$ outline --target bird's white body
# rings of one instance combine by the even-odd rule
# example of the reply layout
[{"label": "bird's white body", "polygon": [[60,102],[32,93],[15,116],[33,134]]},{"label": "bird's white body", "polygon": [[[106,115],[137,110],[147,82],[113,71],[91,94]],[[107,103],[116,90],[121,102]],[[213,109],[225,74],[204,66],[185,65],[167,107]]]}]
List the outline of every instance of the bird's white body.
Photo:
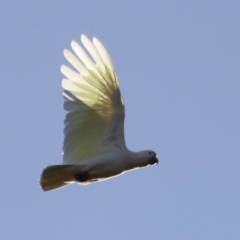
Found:
[{"label": "bird's white body", "polygon": [[144,167],[148,165],[146,161],[139,162],[139,154],[125,149],[126,150],[121,150],[110,153],[100,156],[85,163],[83,162],[82,164],[78,165],[80,170],[84,172],[86,171],[88,172],[90,181],[98,181],[107,179],[111,177],[117,176],[127,171],[132,170],[133,170],[140,167]]},{"label": "bird's white body", "polygon": [[74,40],[71,45],[76,55],[67,50],[64,50],[64,55],[69,62],[78,71],[76,72],[66,66],[61,66],[61,71],[67,78],[62,80],[62,85],[64,89],[63,95],[65,99],[64,108],[68,113],[65,120],[65,127],[64,132],[65,136],[63,148],[64,153],[63,158],[63,165],[50,166],[43,170],[40,183],[44,191],[47,191],[65,186],[74,182],[85,185],[90,183],[107,179],[122,174],[123,172],[146,166],[150,164],[156,164],[158,160],[154,151],[130,152],[125,145],[124,132],[124,122],[125,112],[123,99],[120,92],[118,80],[111,60],[107,52],[101,43],[95,38],[91,41],[82,34],[81,39],[83,44],[91,56],[92,60]]}]

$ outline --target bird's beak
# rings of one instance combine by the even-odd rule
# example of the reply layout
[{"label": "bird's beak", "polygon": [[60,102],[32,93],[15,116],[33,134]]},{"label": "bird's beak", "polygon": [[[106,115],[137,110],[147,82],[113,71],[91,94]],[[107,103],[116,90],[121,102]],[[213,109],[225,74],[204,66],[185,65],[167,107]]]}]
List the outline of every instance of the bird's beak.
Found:
[{"label": "bird's beak", "polygon": [[158,163],[158,158],[155,156],[154,156],[149,160],[148,164],[149,162],[149,165],[157,165]]}]

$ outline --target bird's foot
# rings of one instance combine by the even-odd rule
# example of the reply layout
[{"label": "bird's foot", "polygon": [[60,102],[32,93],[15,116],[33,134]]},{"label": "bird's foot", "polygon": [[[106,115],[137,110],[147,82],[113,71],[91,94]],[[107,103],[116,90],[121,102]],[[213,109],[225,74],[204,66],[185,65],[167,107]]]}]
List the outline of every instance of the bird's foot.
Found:
[{"label": "bird's foot", "polygon": [[88,172],[80,172],[82,173],[77,173],[75,176],[76,181],[81,182],[86,182],[87,181],[89,177]]}]

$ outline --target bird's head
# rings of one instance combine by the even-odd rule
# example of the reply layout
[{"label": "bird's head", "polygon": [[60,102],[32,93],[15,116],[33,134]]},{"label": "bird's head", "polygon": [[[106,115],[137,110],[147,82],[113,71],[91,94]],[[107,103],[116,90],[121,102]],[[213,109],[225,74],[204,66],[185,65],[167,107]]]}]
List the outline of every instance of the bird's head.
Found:
[{"label": "bird's head", "polygon": [[134,162],[136,163],[136,167],[145,167],[149,165],[154,165],[158,164],[158,160],[157,156],[155,152],[150,150],[145,150],[147,151],[142,151],[135,154],[137,154],[136,159]]}]

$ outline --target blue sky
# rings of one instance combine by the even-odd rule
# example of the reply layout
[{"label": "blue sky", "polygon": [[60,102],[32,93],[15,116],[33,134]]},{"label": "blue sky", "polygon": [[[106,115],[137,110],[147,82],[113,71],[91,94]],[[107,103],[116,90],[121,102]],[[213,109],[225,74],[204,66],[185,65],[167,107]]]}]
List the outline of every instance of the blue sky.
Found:
[{"label": "blue sky", "polygon": [[[95,239],[161,239],[166,240],[239,239],[240,227],[240,123],[240,40],[239,1],[105,1],[61,1],[11,1],[2,0],[0,11],[0,22],[1,28],[0,43],[1,83],[0,106],[1,111],[0,126],[1,165],[0,172],[1,197],[0,202],[0,239],[36,240]],[[73,39],[78,41],[82,32],[90,38],[97,36],[109,52],[117,72],[126,107],[125,135],[128,148],[134,151],[150,149],[157,151],[160,162],[158,166],[153,166],[125,174],[117,178],[83,187],[75,185],[55,191],[44,193],[38,185],[39,176],[46,165],[60,164],[62,160],[63,122],[65,115],[62,95],[60,65],[66,62],[62,53],[64,48],[70,49],[70,43]]]}]

